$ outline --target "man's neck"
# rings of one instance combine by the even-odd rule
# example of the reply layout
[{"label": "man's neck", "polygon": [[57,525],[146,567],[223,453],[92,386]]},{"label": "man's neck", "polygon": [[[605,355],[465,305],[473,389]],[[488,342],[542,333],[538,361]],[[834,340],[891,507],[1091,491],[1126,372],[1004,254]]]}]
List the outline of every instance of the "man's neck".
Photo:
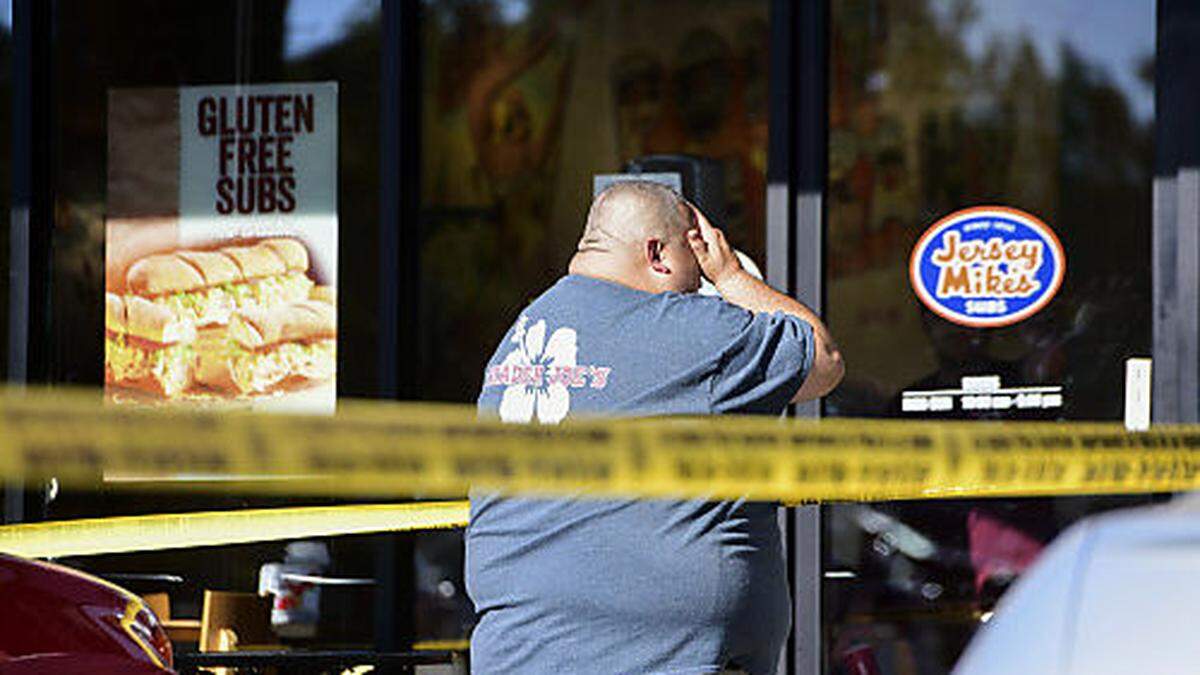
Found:
[{"label": "man's neck", "polygon": [[602,253],[586,252],[579,252],[573,256],[568,266],[568,274],[584,276],[607,281],[645,292],[657,292],[653,289],[644,287],[637,275],[630,274],[608,256]]}]

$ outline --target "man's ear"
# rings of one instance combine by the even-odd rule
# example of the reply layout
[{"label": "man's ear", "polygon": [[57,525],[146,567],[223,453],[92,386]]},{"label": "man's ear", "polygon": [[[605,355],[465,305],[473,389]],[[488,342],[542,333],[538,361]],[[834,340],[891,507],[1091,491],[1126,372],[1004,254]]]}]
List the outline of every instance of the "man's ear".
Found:
[{"label": "man's ear", "polygon": [[662,256],[664,245],[662,241],[656,238],[651,238],[646,240],[645,247],[645,255],[647,264],[656,272],[662,274],[671,274],[671,271]]}]

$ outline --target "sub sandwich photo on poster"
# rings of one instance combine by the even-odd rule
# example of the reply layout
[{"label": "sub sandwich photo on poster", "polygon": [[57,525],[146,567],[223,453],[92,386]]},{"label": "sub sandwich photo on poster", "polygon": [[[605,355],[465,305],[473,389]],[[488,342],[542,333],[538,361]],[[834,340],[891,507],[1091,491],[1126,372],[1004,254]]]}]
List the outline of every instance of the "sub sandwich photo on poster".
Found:
[{"label": "sub sandwich photo on poster", "polygon": [[332,412],[336,401],[337,83],[289,83],[110,91],[106,255],[105,398],[116,403],[222,405]]}]

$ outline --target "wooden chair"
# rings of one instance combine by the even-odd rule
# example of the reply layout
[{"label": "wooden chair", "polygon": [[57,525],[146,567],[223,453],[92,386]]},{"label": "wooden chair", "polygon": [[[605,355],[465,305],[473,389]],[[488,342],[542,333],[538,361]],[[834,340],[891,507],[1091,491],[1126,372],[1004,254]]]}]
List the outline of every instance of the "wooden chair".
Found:
[{"label": "wooden chair", "polygon": [[[245,593],[205,590],[203,600],[202,616],[200,622],[198,646],[200,652],[225,652],[245,650],[283,649],[270,626],[271,600],[253,593]],[[233,675],[238,669],[213,667],[202,669],[215,675]],[[273,668],[267,668],[263,672],[273,675],[278,671]]]},{"label": "wooden chair", "polygon": [[145,594],[142,598],[147,607],[153,612],[160,622],[172,643],[187,642],[198,642],[200,638],[201,621],[196,619],[177,619],[171,617],[169,595],[165,592]]},{"label": "wooden chair", "polygon": [[202,616],[200,621],[199,652],[233,651],[239,649],[282,649],[270,625],[271,603],[269,598],[261,597],[256,594],[206,590],[204,594]]}]

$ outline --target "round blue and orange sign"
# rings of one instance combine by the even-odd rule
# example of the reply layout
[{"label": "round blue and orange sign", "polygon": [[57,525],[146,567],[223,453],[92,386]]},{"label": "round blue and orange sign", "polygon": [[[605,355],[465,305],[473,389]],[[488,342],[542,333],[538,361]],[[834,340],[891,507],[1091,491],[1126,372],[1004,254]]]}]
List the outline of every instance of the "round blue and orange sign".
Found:
[{"label": "round blue and orange sign", "polygon": [[939,220],[925,232],[913,249],[910,260],[910,280],[917,295],[930,310],[948,320],[964,326],[985,328],[1005,326],[1024,320],[1046,306],[1058,291],[1065,275],[1066,261],[1062,246],[1054,232],[1038,218],[1021,210],[998,206],[979,206],[958,211]]}]

